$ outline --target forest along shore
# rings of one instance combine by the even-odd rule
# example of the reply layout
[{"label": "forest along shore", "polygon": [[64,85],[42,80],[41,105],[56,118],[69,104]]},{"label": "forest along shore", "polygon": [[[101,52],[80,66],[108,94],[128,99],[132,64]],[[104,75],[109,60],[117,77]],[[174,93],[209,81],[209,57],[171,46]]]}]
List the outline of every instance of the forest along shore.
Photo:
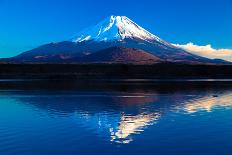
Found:
[{"label": "forest along shore", "polygon": [[0,79],[68,79],[116,79],[181,79],[232,79],[232,65],[194,65],[178,64],[169,63],[165,64],[145,65],[108,64],[0,64]]}]

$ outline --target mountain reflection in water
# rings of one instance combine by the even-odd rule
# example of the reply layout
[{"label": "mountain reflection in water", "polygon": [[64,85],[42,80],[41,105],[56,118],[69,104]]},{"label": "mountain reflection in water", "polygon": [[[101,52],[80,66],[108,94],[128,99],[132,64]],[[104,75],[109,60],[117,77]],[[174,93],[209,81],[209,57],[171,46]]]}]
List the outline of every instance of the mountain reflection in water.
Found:
[{"label": "mountain reflection in water", "polygon": [[59,91],[1,91],[1,98],[7,100],[14,100],[14,103],[26,105],[36,111],[43,111],[52,117],[70,117],[77,121],[75,122],[84,128],[93,130],[99,135],[103,134],[108,137],[108,141],[119,143],[129,143],[135,140],[134,136],[142,134],[150,126],[159,125],[157,122],[164,116],[169,113],[195,113],[200,111],[211,112],[214,108],[221,107],[231,107],[232,103],[232,91],[229,89],[222,90],[206,89],[203,90],[199,89],[180,90],[176,91],[172,90],[168,90],[162,91],[154,89],[153,90],[135,89],[137,90],[122,91],[118,90],[114,91],[113,90],[105,92],[106,91],[69,91],[65,90]]}]

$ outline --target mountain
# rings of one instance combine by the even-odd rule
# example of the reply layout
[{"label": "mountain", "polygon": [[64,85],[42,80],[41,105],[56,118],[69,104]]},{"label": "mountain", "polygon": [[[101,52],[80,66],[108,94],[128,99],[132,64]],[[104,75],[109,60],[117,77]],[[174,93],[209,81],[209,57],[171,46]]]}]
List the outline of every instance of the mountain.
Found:
[{"label": "mountain", "polygon": [[[192,54],[167,42],[149,32],[125,16],[110,16],[97,24],[86,29],[78,33],[76,36],[69,40],[61,42],[47,44],[23,53],[12,58],[6,59],[3,61],[22,63],[114,63],[118,62],[127,64],[130,63],[143,62],[143,64],[154,62],[155,63],[160,62],[191,63],[223,63],[224,61],[213,60]],[[142,59],[147,59],[150,61],[145,61]]]}]

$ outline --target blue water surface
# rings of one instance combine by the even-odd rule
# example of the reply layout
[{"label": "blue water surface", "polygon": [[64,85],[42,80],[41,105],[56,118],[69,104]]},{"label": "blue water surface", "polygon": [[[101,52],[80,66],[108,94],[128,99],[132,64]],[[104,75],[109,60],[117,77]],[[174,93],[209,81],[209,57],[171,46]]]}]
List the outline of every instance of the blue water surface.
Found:
[{"label": "blue water surface", "polygon": [[158,89],[149,90],[145,89],[121,90],[88,90],[26,90],[20,89],[0,91],[0,155],[90,155],[112,155],[116,154],[137,155],[149,154],[164,155],[232,155],[232,89],[217,88],[205,89],[197,89],[176,89],[162,91]]}]

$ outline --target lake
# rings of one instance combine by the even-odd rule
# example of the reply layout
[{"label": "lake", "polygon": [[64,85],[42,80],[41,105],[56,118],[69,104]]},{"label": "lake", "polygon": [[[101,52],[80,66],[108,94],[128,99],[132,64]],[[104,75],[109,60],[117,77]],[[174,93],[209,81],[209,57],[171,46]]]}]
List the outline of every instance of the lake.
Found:
[{"label": "lake", "polygon": [[31,81],[27,82],[21,81],[2,81],[0,85],[0,155],[43,155],[47,154],[64,155],[112,155],[116,154],[139,155],[145,154],[168,155],[220,155],[232,155],[232,87],[221,83],[215,85],[213,84],[200,85],[196,84],[168,84],[164,86],[155,84],[144,83],[140,84],[107,85],[98,83],[97,86],[86,83],[80,85],[70,81],[62,82],[56,81],[51,82]]}]

